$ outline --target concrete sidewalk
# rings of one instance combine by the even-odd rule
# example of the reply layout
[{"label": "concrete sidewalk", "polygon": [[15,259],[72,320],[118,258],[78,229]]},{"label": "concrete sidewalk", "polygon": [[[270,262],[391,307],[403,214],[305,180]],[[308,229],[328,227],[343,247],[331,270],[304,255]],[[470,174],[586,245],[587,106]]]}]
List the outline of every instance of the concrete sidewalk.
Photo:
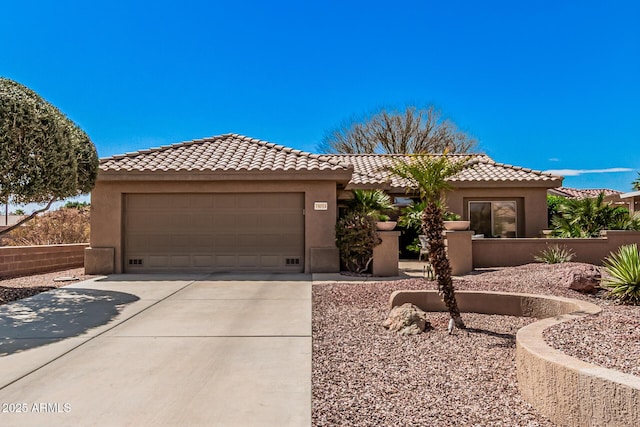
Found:
[{"label": "concrete sidewalk", "polygon": [[133,426],[306,426],[311,425],[311,277],[307,275],[220,275],[207,276],[123,275],[78,283],[0,307],[0,426],[60,425]]}]

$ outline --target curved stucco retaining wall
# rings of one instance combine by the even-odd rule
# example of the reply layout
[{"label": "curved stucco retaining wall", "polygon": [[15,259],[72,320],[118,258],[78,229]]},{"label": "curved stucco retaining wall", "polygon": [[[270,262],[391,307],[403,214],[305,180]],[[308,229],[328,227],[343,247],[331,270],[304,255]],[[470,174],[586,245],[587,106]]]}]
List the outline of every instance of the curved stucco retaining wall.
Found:
[{"label": "curved stucco retaining wall", "polygon": [[[461,312],[534,317],[540,320],[520,329],[516,336],[516,364],[518,384],[522,396],[543,414],[560,426],[640,426],[640,378],[614,370],[598,367],[567,355],[548,346],[543,339],[543,331],[556,324],[588,315],[600,313],[601,309],[597,305],[584,301],[559,297],[499,292],[456,291],[456,298]],[[390,307],[410,302],[426,311],[447,311],[436,291],[395,291],[390,298]]]}]

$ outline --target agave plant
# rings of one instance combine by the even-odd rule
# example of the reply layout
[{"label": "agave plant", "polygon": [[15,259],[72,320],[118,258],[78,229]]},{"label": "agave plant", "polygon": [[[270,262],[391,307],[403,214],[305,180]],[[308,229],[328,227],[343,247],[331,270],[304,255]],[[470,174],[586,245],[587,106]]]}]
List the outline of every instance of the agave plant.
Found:
[{"label": "agave plant", "polygon": [[570,249],[563,245],[552,245],[541,251],[538,255],[534,256],[535,261],[549,264],[553,264],[569,262],[576,256],[572,249]]},{"label": "agave plant", "polygon": [[603,287],[609,289],[609,295],[623,303],[627,303],[635,305],[640,304],[640,255],[636,244],[633,244],[620,247],[616,253],[611,253],[609,257],[606,257],[603,263],[606,274],[603,278],[602,283]]}]

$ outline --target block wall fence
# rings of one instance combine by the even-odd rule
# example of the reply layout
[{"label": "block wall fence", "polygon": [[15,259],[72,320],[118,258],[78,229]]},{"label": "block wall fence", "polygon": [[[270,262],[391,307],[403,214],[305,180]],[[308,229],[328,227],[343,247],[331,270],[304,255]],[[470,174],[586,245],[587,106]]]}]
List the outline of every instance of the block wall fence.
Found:
[{"label": "block wall fence", "polygon": [[87,242],[82,244],[45,245],[33,246],[6,246],[0,247],[0,279],[8,277],[19,276],[56,271],[72,268],[79,268],[84,266],[84,254],[85,248],[89,246]]}]

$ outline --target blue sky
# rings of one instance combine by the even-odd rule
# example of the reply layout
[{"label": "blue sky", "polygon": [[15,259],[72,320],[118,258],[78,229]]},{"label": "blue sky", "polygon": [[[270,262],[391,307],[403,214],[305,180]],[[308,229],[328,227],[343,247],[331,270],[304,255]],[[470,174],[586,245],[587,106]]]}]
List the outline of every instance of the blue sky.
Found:
[{"label": "blue sky", "polygon": [[91,135],[101,157],[229,132],[238,133],[315,153],[325,133],[353,115],[361,115],[382,106],[435,104],[450,120],[479,139],[481,150],[500,162],[542,170],[563,170],[566,187],[630,189],[640,167],[640,1],[434,1],[428,0],[370,1],[154,1],[116,0],[105,2],[35,0],[5,3],[0,18],[0,75],[27,85],[68,115]]}]

